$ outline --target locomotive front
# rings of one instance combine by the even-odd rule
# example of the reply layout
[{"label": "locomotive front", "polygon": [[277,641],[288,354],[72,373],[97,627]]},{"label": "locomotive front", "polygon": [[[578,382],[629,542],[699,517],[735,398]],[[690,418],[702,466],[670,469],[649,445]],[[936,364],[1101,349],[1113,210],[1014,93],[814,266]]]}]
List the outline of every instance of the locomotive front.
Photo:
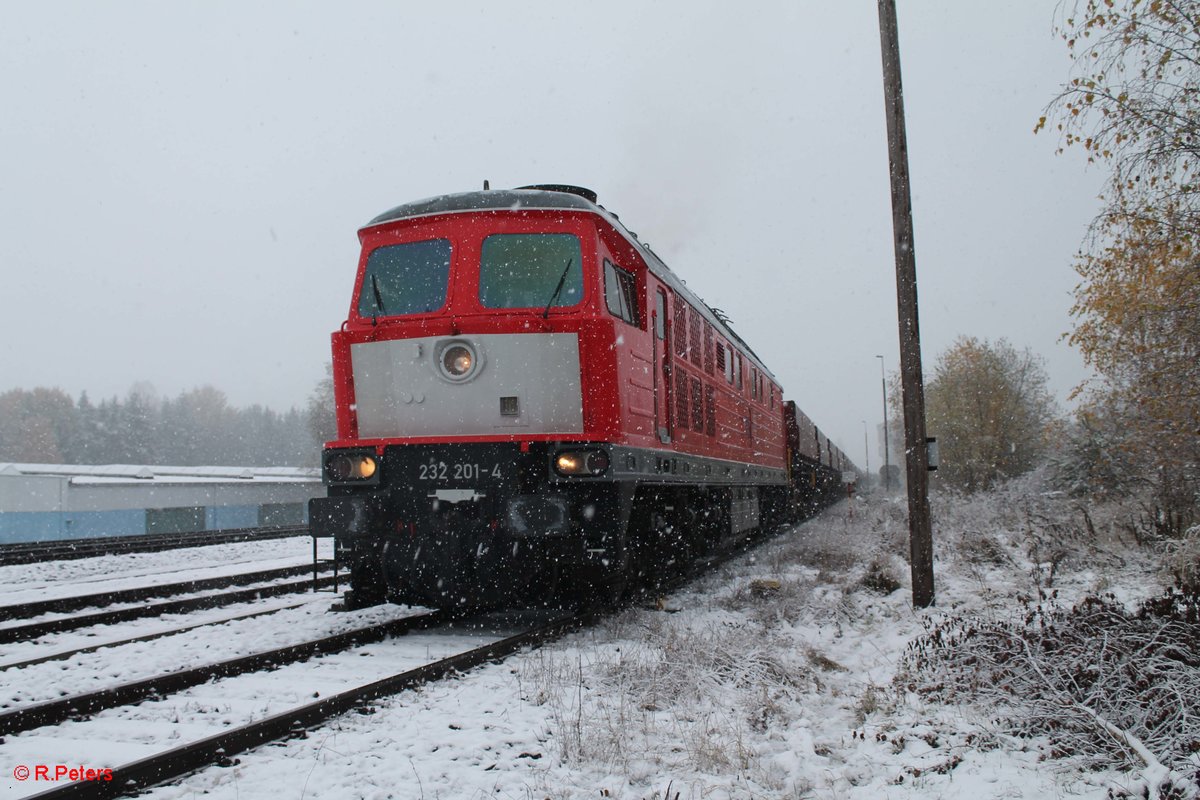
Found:
[{"label": "locomotive front", "polygon": [[613,322],[596,312],[602,296],[594,198],[574,192],[533,189],[450,195],[399,207],[376,218],[360,231],[362,251],[349,318],[332,337],[338,439],[325,445],[323,471],[329,497],[310,501],[312,533],[334,537],[339,556],[351,569],[350,608],[393,601],[439,606],[483,606],[516,600],[538,601],[565,587],[603,581],[620,569],[619,542],[612,537],[621,516],[618,484],[611,479],[612,446],[606,433],[615,412],[602,377],[589,379],[588,368],[601,372],[612,351]]}]

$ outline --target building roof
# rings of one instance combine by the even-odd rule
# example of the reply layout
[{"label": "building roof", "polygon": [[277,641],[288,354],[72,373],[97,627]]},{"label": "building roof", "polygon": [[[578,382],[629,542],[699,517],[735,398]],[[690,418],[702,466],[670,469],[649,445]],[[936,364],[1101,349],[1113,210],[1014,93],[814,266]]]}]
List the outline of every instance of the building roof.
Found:
[{"label": "building roof", "polygon": [[129,483],[153,483],[170,484],[193,483],[239,483],[256,484],[321,482],[320,470],[316,468],[298,467],[149,466],[129,465],[80,465],[13,463],[0,463],[0,477],[33,476],[68,478],[72,484]]}]

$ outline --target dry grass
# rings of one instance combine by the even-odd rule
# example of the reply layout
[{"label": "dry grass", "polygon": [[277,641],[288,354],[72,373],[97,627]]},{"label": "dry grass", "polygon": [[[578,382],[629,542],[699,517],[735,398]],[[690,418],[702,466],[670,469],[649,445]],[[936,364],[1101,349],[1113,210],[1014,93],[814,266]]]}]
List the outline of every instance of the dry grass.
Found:
[{"label": "dry grass", "polygon": [[[668,775],[692,782],[671,784],[686,797],[704,797],[705,786],[732,781],[762,796],[804,796],[804,782],[761,755],[765,744],[808,719],[814,708],[839,709],[847,726],[871,727],[873,736],[893,729],[914,687],[933,700],[938,694],[925,686],[890,683],[890,670],[879,676],[856,675],[837,659],[862,666],[844,647],[843,634],[870,646],[868,626],[903,624],[895,599],[879,600],[907,583],[908,529],[902,499],[877,497],[857,507],[854,521],[835,510],[701,579],[679,604],[687,614],[629,611],[605,625],[605,646],[542,651],[524,662],[522,682],[531,701],[546,705],[551,723],[545,746],[564,765],[622,775],[644,798],[665,796]],[[1038,598],[1052,595],[1061,581],[1076,595],[1147,555],[1117,541],[1116,513],[1081,513],[1076,500],[1042,489],[1035,475],[983,495],[934,499],[935,545],[938,562],[958,572],[957,601],[997,619],[1016,609],[1017,597]],[[962,667],[956,698],[963,708],[988,708],[979,690],[1005,692],[1016,683],[972,673],[973,664],[940,665],[939,679]],[[937,727],[928,747],[992,749],[1007,739],[986,736],[989,724]],[[986,648],[979,624],[958,616],[958,629],[946,624],[938,657],[971,656],[971,645]],[[1163,556],[1180,583],[1194,580],[1200,566],[1200,531]],[[826,631],[828,653],[796,638],[797,629]],[[812,750],[820,758],[839,751],[836,736],[826,735]],[[1083,668],[1094,654],[1080,643],[1075,663]],[[1006,664],[1004,647],[988,650],[1000,665]],[[1059,723],[1039,709],[1047,727]],[[1009,702],[1025,699],[1021,692],[1009,693]],[[911,770],[900,776],[911,781],[920,777]],[[945,759],[946,773],[958,763]],[[940,774],[936,765],[920,769]]]},{"label": "dry grass", "polygon": [[815,652],[797,652],[790,642],[782,642],[754,626],[731,624],[700,631],[675,626],[671,615],[628,611],[617,625],[623,635],[619,645],[569,654],[543,650],[526,662],[521,679],[530,700],[548,707],[553,726],[547,744],[564,764],[598,763],[636,783],[665,774],[743,775],[767,788],[782,789],[777,777],[760,767],[751,740],[771,728],[791,724],[790,712],[799,696],[817,689],[816,671],[839,668]]}]

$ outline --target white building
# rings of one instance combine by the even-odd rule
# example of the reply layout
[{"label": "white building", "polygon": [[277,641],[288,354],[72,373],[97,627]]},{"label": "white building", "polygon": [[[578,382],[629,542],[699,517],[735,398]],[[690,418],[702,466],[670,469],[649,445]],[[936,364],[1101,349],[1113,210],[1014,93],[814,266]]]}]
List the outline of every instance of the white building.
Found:
[{"label": "white building", "polygon": [[307,499],[326,495],[318,469],[278,467],[273,468],[26,464],[0,463],[0,543],[301,524],[307,523]]}]

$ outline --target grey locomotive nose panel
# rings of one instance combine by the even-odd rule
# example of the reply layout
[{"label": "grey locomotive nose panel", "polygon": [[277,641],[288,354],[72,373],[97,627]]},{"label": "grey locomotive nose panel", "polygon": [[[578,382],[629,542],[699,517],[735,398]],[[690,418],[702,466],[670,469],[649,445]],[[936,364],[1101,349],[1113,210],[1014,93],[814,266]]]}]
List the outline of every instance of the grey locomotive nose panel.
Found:
[{"label": "grey locomotive nose panel", "polygon": [[[492,334],[395,340],[352,345],[351,352],[359,436],[365,438],[492,434],[508,432],[535,433],[581,433],[583,429],[578,335],[574,333],[545,334]],[[466,378],[454,379],[446,374],[440,359],[446,345],[465,342],[475,352],[475,363]]]}]

